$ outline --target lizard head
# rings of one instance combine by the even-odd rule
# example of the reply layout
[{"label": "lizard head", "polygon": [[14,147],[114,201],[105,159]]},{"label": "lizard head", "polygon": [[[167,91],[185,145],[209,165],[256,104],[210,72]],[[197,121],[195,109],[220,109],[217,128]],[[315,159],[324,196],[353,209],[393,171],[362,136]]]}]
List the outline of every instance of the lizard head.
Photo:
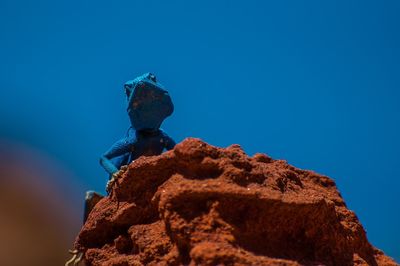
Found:
[{"label": "lizard head", "polygon": [[169,94],[160,83],[158,83],[155,75],[151,73],[146,73],[132,80],[128,81],[124,84],[124,88],[128,103],[127,111],[132,125],[136,130],[155,130],[159,128],[166,117],[170,116],[172,114],[174,107]]}]

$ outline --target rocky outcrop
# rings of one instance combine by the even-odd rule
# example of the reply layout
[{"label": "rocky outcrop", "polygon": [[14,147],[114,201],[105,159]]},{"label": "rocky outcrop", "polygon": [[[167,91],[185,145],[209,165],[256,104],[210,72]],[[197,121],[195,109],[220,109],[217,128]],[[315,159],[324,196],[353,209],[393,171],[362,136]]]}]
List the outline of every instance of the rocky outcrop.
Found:
[{"label": "rocky outcrop", "polygon": [[332,179],[309,171],[298,169],[281,160],[275,160],[261,153],[249,158],[237,144],[226,148],[218,148],[196,139],[186,139],[172,150],[158,156],[142,157],[130,164],[117,183],[110,196],[103,198],[94,208],[76,240],[75,248],[85,251],[85,259],[88,265],[397,265],[394,261],[375,248],[368,242],[365,231],[354,213],[347,208]]}]

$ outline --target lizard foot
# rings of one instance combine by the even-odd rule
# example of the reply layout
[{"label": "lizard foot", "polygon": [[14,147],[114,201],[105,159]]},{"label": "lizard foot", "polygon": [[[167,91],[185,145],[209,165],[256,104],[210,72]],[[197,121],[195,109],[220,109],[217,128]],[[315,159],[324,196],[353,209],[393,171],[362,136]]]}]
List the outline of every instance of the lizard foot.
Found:
[{"label": "lizard foot", "polygon": [[79,265],[83,258],[84,252],[76,250],[69,250],[69,253],[73,255],[71,259],[66,262],[65,265],[66,266],[75,265],[73,266]]},{"label": "lizard foot", "polygon": [[114,173],[111,178],[107,183],[106,188],[107,193],[110,195],[115,184],[119,185],[118,184],[117,181],[128,168],[128,166],[126,165],[122,165],[124,166],[121,166],[120,170]]}]

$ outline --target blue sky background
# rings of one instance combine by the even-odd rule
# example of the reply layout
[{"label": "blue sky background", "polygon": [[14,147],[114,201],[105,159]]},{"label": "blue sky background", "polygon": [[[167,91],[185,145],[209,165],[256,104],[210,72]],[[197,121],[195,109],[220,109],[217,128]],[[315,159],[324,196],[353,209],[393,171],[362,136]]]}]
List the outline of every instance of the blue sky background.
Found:
[{"label": "blue sky background", "polygon": [[61,187],[65,196],[79,200],[85,190],[92,189],[103,192],[107,176],[98,163],[98,157],[116,140],[124,135],[129,125],[122,86],[124,82],[148,71],[154,72],[169,91],[175,104],[175,113],[163,124],[163,129],[178,141],[188,137],[198,137],[214,145],[223,146],[238,142],[250,156],[256,152],[264,152],[275,158],[285,159],[297,167],[311,169],[334,178],[350,209],[356,212],[367,232],[370,241],[400,262],[399,196],[400,178],[399,170],[400,130],[400,1],[129,1],[32,1],[0,0],[0,137],[2,141],[35,150],[70,173],[68,181],[61,175],[50,180]]}]

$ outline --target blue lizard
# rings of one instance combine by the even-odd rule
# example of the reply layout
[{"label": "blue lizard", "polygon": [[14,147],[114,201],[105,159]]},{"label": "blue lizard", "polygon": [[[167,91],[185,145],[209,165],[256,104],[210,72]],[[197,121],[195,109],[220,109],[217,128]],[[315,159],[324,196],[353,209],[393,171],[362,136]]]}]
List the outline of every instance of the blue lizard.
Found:
[{"label": "blue lizard", "polygon": [[[135,130],[135,134],[130,135],[117,141],[106,153],[101,156],[100,163],[110,175],[117,173],[120,167],[129,163],[141,156],[145,156],[158,155],[162,153],[164,149],[171,150],[175,145],[175,141],[159,128],[165,118],[171,115],[174,108],[170,97],[168,93],[161,84],[157,82],[155,75],[147,73],[127,82],[124,86],[128,104],[127,111],[132,126]],[[112,158],[121,157],[117,162],[113,162]]]},{"label": "blue lizard", "polygon": [[[171,150],[175,145],[175,141],[159,128],[166,118],[172,114],[174,107],[168,92],[164,88],[161,84],[157,82],[155,75],[151,73],[146,73],[134,79],[129,81],[124,84],[125,93],[127,101],[127,111],[131,124],[131,126],[134,130],[134,134],[130,134],[114,143],[109,150],[104,153],[100,158],[100,163],[110,176],[106,189],[109,194],[113,185],[120,174],[120,170],[124,170],[129,163],[141,156],[146,156],[159,155],[165,150]],[[85,223],[91,210],[103,197],[102,195],[93,191],[86,192],[84,211],[84,223]],[[82,251],[74,250],[69,252],[74,256],[64,265],[78,265],[82,259],[84,254]]]},{"label": "blue lizard", "polygon": [[[151,73],[146,73],[138,77],[125,83],[124,88],[127,101],[127,111],[131,124],[131,126],[134,130],[134,134],[130,134],[114,143],[109,150],[104,153],[100,158],[100,163],[110,176],[106,189],[109,194],[122,166],[127,165],[134,160],[141,156],[149,156],[161,154],[165,149],[170,151],[175,145],[175,141],[160,129],[162,122],[173,113],[174,107],[170,95],[157,80],[155,75]],[[86,192],[84,221],[86,221],[88,214],[93,207],[102,196],[93,191]]]}]

